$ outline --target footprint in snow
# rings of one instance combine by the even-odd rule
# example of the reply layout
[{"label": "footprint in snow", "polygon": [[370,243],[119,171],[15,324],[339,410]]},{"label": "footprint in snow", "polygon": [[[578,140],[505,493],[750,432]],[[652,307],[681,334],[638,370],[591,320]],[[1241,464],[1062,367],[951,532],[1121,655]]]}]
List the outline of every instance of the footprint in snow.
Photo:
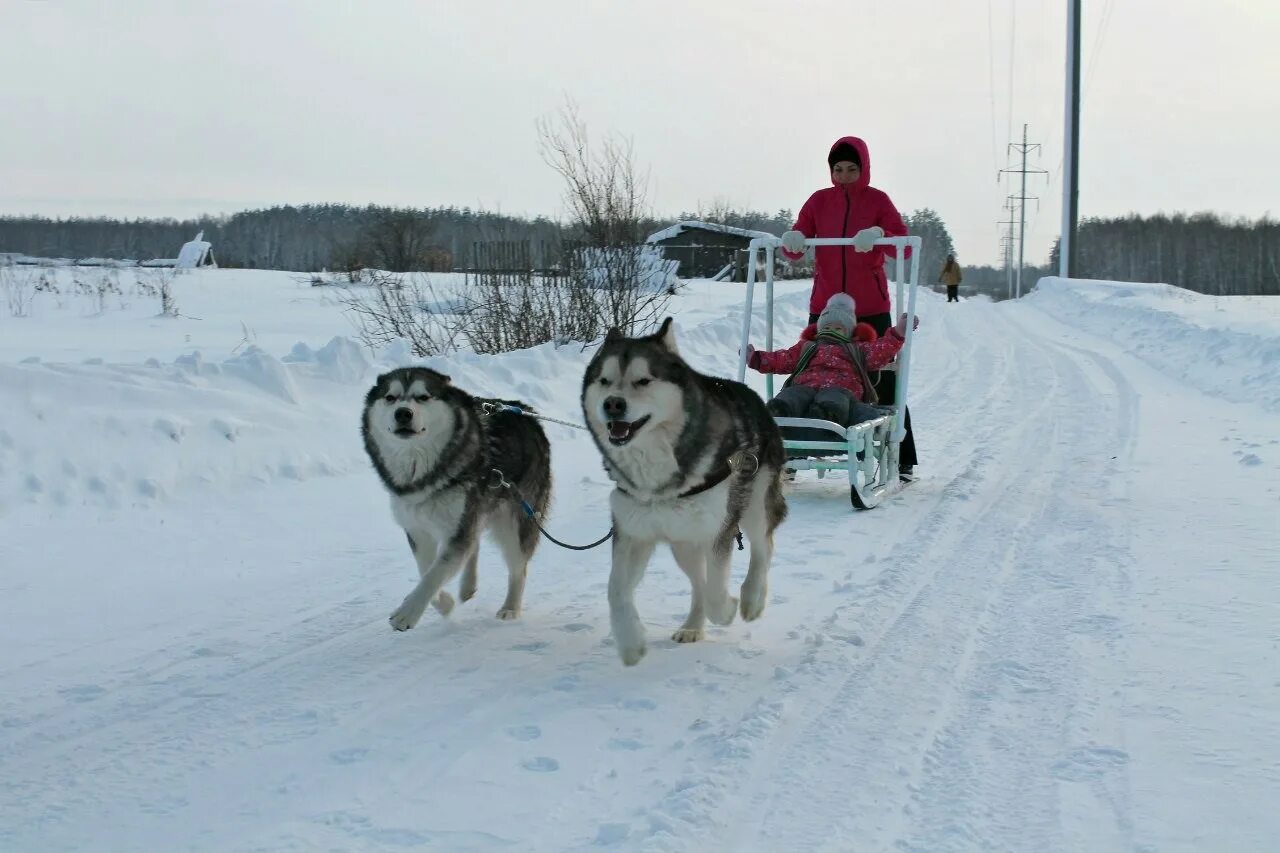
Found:
[{"label": "footprint in snow", "polygon": [[552,689],[561,692],[570,692],[576,690],[578,686],[579,680],[578,676],[574,675],[568,675],[557,679],[552,685]]},{"label": "footprint in snow", "polygon": [[655,710],[657,707],[657,703],[651,699],[643,698],[625,700],[621,703],[621,707],[627,710]]},{"label": "footprint in snow", "polygon": [[185,434],[186,429],[185,424],[176,419],[162,417],[156,419],[154,423],[154,428],[159,432],[175,442],[181,442]]},{"label": "footprint in snow", "polygon": [[593,841],[593,846],[612,846],[620,844],[626,840],[630,833],[630,828],[627,824],[619,823],[607,823],[600,826]]},{"label": "footprint in snow", "polygon": [[1129,757],[1125,751],[1106,747],[1087,747],[1077,749],[1065,755],[1051,766],[1051,772],[1057,778],[1068,781],[1088,781],[1099,778],[1108,772],[1127,765]]},{"label": "footprint in snow", "polygon": [[559,762],[552,758],[544,756],[538,756],[533,758],[527,759],[520,763],[523,768],[532,772],[553,772],[559,770]]},{"label": "footprint in snow", "polygon": [[58,692],[68,701],[80,703],[92,701],[100,697],[106,693],[106,690],[100,686],[90,684],[88,685],[79,685],[62,689]]},{"label": "footprint in snow", "polygon": [[612,750],[623,751],[637,751],[642,749],[646,746],[641,742],[635,739],[629,738],[613,738],[608,743],[608,748]]},{"label": "footprint in snow", "polygon": [[355,747],[338,750],[330,753],[330,759],[333,763],[341,765],[348,765],[356,763],[368,755],[368,750],[364,748]]},{"label": "footprint in snow", "polygon": [[542,733],[540,727],[536,725],[524,725],[522,726],[513,726],[506,729],[506,733],[515,740],[527,742],[535,740],[541,737]]}]

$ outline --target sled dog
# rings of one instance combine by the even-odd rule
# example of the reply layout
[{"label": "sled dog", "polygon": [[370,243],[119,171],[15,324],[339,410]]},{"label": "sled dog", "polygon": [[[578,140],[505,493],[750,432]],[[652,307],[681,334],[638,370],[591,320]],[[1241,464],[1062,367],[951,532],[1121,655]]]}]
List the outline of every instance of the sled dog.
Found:
[{"label": "sled dog", "polygon": [[533,418],[484,405],[508,402],[478,399],[452,385],[448,376],[424,367],[405,367],[380,375],[366,396],[362,428],[365,448],[391,499],[392,516],[404,530],[419,570],[419,582],[390,617],[391,626],[400,632],[415,627],[429,602],[447,616],[455,601],[443,587],[462,569],[459,595],[465,603],[477,590],[477,559],[480,534],[488,528],[508,565],[507,596],[496,616],[506,621],[519,617],[528,564],[538,542],[538,530],[506,484],[511,484],[539,515],[547,509],[551,495],[550,448],[540,424]]},{"label": "sled dog", "polygon": [[729,594],[731,554],[739,531],[750,543],[749,569],[740,590],[740,612],[745,620],[758,619],[765,606],[774,532],[787,513],[779,477],[785,458],[779,430],[758,395],[742,383],[696,373],[679,355],[670,317],[655,334],[631,339],[612,329],[585,371],[581,397],[582,412],[615,487],[611,497],[614,534],[608,593],[612,630],[623,664],[635,665],[646,653],[644,632],[633,596],[657,543],[666,542],[692,585],[692,602],[688,617],[672,638],[680,643],[702,640],[707,619],[720,626],[732,623],[739,601]]}]

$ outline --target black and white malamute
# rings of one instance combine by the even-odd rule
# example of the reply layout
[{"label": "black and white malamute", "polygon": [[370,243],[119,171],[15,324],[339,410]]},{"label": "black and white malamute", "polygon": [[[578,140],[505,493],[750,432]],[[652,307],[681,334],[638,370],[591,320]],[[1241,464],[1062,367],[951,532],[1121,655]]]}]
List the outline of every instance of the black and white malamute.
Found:
[{"label": "black and white malamute", "polygon": [[547,508],[551,492],[550,449],[539,422],[518,413],[486,410],[482,401],[451,385],[449,377],[424,367],[407,367],[381,375],[366,396],[363,419],[364,445],[382,482],[390,493],[393,517],[405,531],[418,566],[420,581],[390,618],[392,627],[401,631],[413,628],[430,602],[447,616],[455,601],[442,587],[464,568],[459,591],[462,602],[470,599],[477,590],[477,559],[480,533],[490,530],[506,562],[509,574],[506,600],[496,615],[502,620],[516,619],[520,613],[528,562],[538,542],[538,529],[503,483],[510,483],[540,516]]},{"label": "black and white malamute", "polygon": [[[656,545],[665,541],[692,584],[692,605],[687,619],[673,637],[678,643],[702,640],[707,619],[718,625],[729,625],[739,608],[745,621],[759,618],[765,606],[774,532],[787,514],[779,476],[785,460],[779,429],[758,395],[744,384],[695,372],[678,354],[670,317],[655,335],[630,339],[612,330],[585,371],[581,400],[585,420],[602,455],[606,471],[617,485],[610,498],[615,532],[608,594],[613,632],[623,664],[634,665],[644,656],[647,644],[633,596]],[[737,600],[729,595],[731,553],[739,530],[750,543],[749,568]]]}]

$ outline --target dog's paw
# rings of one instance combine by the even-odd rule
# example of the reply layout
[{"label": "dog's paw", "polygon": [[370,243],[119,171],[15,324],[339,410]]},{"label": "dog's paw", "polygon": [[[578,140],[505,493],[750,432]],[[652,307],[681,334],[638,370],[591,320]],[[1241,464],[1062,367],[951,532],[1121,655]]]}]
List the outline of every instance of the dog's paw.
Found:
[{"label": "dog's paw", "polygon": [[433,606],[441,615],[446,616],[450,615],[455,606],[455,601],[452,595],[447,592],[442,590],[437,595],[433,602]]},{"label": "dog's paw", "polygon": [[410,595],[389,618],[390,625],[397,631],[404,631],[413,628],[418,622],[423,614],[424,606]]},{"label": "dog's paw", "polygon": [[681,628],[673,632],[672,639],[677,643],[691,643],[701,641],[705,635],[703,629]]},{"label": "dog's paw", "polygon": [[709,608],[708,617],[712,623],[721,626],[726,626],[732,623],[737,613],[739,603],[737,598],[733,597],[727,597],[719,608],[713,606]]},{"label": "dog's paw", "polygon": [[744,588],[741,592],[741,613],[744,621],[752,621],[760,617],[764,611],[766,600],[765,589],[762,587],[756,590],[748,590]]},{"label": "dog's paw", "polygon": [[477,584],[464,584],[460,588],[460,598],[462,602],[466,602],[472,599],[475,595],[477,591]]},{"label": "dog's paw", "polygon": [[509,608],[505,607],[496,612],[496,618],[503,621],[512,621],[518,619],[520,614],[520,610],[516,608]]},{"label": "dog's paw", "polygon": [[646,654],[647,650],[646,645],[642,644],[638,646],[628,647],[619,647],[619,654],[622,661],[625,666],[635,666]]}]

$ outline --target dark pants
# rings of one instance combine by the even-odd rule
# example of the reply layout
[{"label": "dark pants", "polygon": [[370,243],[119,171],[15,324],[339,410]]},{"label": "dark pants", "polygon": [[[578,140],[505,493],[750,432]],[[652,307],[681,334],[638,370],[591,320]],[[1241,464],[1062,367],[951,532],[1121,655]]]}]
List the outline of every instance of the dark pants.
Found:
[{"label": "dark pants", "polygon": [[947,285],[947,302],[958,302],[958,289],[959,285]]},{"label": "dark pants", "polygon": [[[813,418],[833,421],[845,427],[884,415],[892,410],[867,404],[858,400],[849,391],[837,388],[821,389],[798,385],[792,385],[784,388],[765,405],[775,417]],[[783,439],[802,441],[830,441],[834,438],[828,430],[812,427],[794,427],[782,427]],[[787,458],[805,458],[823,453],[816,450],[789,450]]]},{"label": "dark pants", "polygon": [[[880,370],[873,373],[872,378],[880,403],[887,406],[893,404],[896,388],[896,372],[891,370]],[[918,462],[912,428],[909,406],[904,413],[905,436],[900,444],[899,466],[915,466]],[[886,312],[874,315],[859,316],[856,320],[870,324],[880,335],[884,335],[893,324],[891,314]],[[810,314],[809,319],[810,324],[817,322],[819,314]]]},{"label": "dark pants", "polygon": [[853,407],[857,402],[851,392],[839,388],[817,389],[811,387],[794,384],[784,388],[765,405],[776,417],[814,418],[832,421],[844,426],[850,425]]}]

